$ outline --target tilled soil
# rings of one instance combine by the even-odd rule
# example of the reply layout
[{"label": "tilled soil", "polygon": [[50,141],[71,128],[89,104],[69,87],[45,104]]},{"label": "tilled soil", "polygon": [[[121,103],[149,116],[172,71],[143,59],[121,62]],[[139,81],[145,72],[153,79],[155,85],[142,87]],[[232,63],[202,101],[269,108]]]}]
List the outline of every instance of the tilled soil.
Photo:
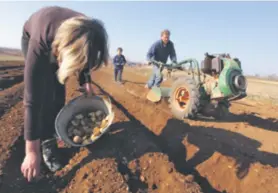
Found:
[{"label": "tilled soil", "polygon": [[[87,192],[154,192],[172,192],[170,191],[197,193],[202,192],[200,186],[195,182],[192,176],[179,173],[175,168],[174,164],[169,161],[168,157],[151,139],[152,134],[141,132],[141,125],[129,118],[120,108],[116,106],[117,102],[113,101],[113,106],[116,116],[110,132],[96,143],[85,148],[76,149],[61,148],[61,153],[69,157],[69,163],[61,170],[54,175],[44,170],[41,180],[36,183],[28,184],[22,176],[20,172],[20,167],[24,154],[24,143],[21,136],[23,128],[23,107],[22,100],[13,107],[3,105],[3,115],[0,120],[1,130],[6,135],[1,135],[1,168],[2,174],[0,192],[57,192],[68,192],[72,193]],[[13,103],[15,99],[13,101],[13,91],[22,89],[20,85],[16,85],[11,88],[3,90],[2,93],[6,102]],[[77,87],[73,79],[67,86],[67,101],[81,94],[76,91]],[[96,87],[95,90],[98,93],[104,92]],[[23,97],[21,92],[17,97]]]},{"label": "tilled soil", "polygon": [[[1,184],[0,193],[16,192],[24,192],[28,193],[49,192],[79,193],[86,192],[126,192],[193,193],[201,192],[262,193],[278,193],[277,155],[278,151],[277,114],[278,107],[243,100],[232,104],[232,114],[228,120],[222,122],[204,121],[180,121],[173,119],[165,101],[158,104],[153,104],[145,100],[146,93],[144,86],[146,78],[137,74],[133,73],[133,69],[126,68],[124,74],[125,85],[119,85],[113,82],[112,68],[105,68],[93,73],[94,89],[97,93],[105,93],[111,97],[116,116],[110,131],[94,144],[84,148],[61,148],[61,152],[70,162],[60,171],[53,175],[44,169],[42,177],[37,183],[28,184],[19,171],[24,154],[24,142],[21,137],[23,128],[22,83],[4,86],[0,94],[1,98],[0,141]],[[80,94],[76,90],[76,83],[73,78],[67,86],[67,101]],[[17,67],[15,72],[9,70],[10,76],[17,76],[22,67]]]}]

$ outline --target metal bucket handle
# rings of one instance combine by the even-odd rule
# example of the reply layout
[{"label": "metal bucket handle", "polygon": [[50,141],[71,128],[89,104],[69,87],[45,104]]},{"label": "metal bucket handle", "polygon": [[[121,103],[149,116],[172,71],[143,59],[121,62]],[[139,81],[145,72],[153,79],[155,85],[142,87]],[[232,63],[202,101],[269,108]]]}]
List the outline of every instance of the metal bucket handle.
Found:
[{"label": "metal bucket handle", "polygon": [[85,96],[94,96],[92,95],[98,96],[104,99],[104,101],[109,103],[109,104],[108,106],[112,108],[112,104],[111,100],[109,96],[103,94],[95,95],[93,92],[92,86],[91,83],[85,83]]}]

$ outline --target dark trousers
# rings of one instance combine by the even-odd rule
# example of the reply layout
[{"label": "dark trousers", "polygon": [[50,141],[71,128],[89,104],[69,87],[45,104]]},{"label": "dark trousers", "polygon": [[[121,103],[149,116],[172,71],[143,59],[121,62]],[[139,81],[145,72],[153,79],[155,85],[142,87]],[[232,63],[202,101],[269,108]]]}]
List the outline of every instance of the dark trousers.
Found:
[{"label": "dark trousers", "polygon": [[117,81],[121,82],[122,80],[122,76],[123,68],[114,68],[114,80]]},{"label": "dark trousers", "polygon": [[[44,140],[52,138],[55,136],[55,124],[54,126],[56,116],[64,105],[65,103],[65,86],[60,84],[58,81],[56,74],[57,67],[58,65],[51,62],[50,58],[49,56],[49,60],[46,60],[45,64],[42,65],[48,65],[52,67],[53,68],[49,68],[51,76],[52,77],[49,77],[47,82],[45,82],[45,85],[40,85],[45,88],[44,95],[43,103],[41,111],[40,121],[41,131],[41,140]],[[22,51],[24,55],[24,58],[26,58],[28,51],[29,38],[22,37],[21,45]],[[28,74],[24,74],[24,76],[28,76]]]}]

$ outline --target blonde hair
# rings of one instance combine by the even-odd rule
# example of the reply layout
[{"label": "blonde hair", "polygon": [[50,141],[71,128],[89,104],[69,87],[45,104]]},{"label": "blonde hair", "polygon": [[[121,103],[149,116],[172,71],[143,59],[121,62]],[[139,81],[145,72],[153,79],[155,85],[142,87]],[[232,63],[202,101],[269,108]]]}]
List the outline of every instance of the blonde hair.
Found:
[{"label": "blonde hair", "polygon": [[91,70],[92,69],[97,69],[101,66],[102,62],[107,63],[108,56],[107,33],[101,22],[97,20],[81,16],[83,17],[75,17],[65,20],[59,27],[56,33],[54,40],[52,44],[52,51],[57,58],[59,64],[59,68],[57,74],[58,79],[61,84],[65,84],[66,80],[71,76],[75,74],[79,75],[79,73],[85,69]]}]

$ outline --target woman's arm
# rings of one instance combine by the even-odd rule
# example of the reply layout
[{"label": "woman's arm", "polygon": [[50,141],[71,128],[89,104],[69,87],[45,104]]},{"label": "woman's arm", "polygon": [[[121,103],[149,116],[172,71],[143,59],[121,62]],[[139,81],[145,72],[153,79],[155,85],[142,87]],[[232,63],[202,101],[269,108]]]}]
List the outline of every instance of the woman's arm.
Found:
[{"label": "woman's arm", "polygon": [[40,152],[40,146],[41,142],[40,144],[40,139],[31,141],[30,140],[26,140],[25,149],[26,154],[30,153],[34,153],[39,154]]},{"label": "woman's arm", "polygon": [[25,59],[24,80],[24,106],[25,110],[24,115],[24,137],[26,141],[26,151],[38,151],[40,146],[41,130],[41,111],[43,100],[43,96],[45,95],[46,81],[46,77],[49,77],[47,73],[51,71],[47,70],[51,65],[47,63],[47,58],[40,43],[34,40],[30,39],[28,47],[27,55]]}]

